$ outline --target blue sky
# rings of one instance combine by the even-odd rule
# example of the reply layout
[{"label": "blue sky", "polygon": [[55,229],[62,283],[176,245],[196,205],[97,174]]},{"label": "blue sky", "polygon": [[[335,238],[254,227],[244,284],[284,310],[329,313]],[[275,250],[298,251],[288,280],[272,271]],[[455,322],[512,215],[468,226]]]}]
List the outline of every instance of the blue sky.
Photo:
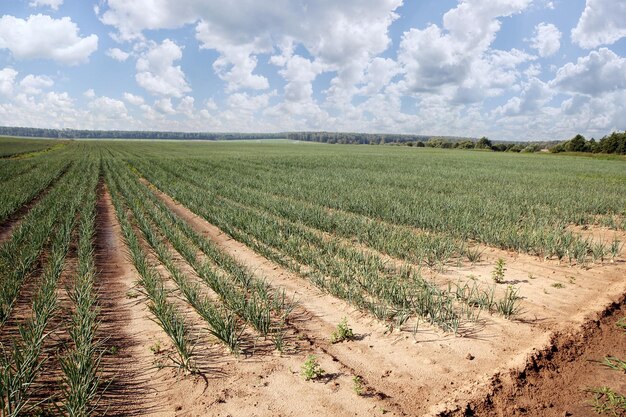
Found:
[{"label": "blue sky", "polygon": [[342,0],[278,0],[271,2],[192,0],[3,0],[0,4],[0,125],[66,128],[201,131],[280,131],[313,130],[406,133],[489,137],[502,140],[564,139],[579,133],[598,138],[614,130],[626,130],[626,2],[619,0]]}]

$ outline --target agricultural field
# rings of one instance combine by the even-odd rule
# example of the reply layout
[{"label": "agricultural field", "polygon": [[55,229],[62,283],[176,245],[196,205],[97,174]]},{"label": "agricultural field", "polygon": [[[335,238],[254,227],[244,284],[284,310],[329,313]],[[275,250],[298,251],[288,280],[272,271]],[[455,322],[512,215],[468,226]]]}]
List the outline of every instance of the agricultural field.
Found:
[{"label": "agricultural field", "polygon": [[624,415],[626,387],[626,162],[566,156],[379,146],[331,145],[285,141],[185,142],[78,140],[58,142],[0,138],[0,415],[267,416],[335,415],[340,416],[553,416]]}]

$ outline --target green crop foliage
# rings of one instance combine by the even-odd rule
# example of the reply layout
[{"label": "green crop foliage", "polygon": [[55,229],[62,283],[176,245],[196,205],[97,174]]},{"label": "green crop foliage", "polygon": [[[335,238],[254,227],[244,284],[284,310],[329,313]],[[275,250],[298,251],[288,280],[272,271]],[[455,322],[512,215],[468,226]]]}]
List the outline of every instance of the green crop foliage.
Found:
[{"label": "green crop foliage", "polygon": [[317,379],[323,376],[325,372],[321,367],[317,359],[314,355],[308,355],[307,359],[302,366],[301,374],[306,381]]},{"label": "green crop foliage", "polygon": [[347,322],[347,318],[344,317],[333,332],[330,340],[333,344],[341,342],[348,340],[353,340],[354,336],[353,330],[349,326]]},{"label": "green crop foliage", "polygon": [[625,415],[626,411],[626,396],[618,393],[608,387],[601,387],[597,388],[593,388],[589,390],[593,397],[590,403],[594,411],[598,414],[616,417],[621,417]]},{"label": "green crop foliage", "polygon": [[506,269],[505,264],[505,260],[501,258],[500,257],[497,261],[495,266],[492,272],[492,277],[495,283],[503,283],[504,281],[504,277]]}]

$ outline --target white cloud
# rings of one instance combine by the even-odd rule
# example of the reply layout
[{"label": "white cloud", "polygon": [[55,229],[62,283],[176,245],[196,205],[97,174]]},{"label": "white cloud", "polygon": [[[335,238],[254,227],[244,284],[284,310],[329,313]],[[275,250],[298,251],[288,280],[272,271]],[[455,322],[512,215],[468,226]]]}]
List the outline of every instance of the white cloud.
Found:
[{"label": "white cloud", "polygon": [[195,107],[194,106],[195,100],[193,97],[189,96],[184,96],[180,101],[178,106],[177,107],[177,113],[182,114],[190,118],[194,116]]},{"label": "white cloud", "polygon": [[266,107],[269,102],[270,94],[266,94],[250,95],[244,92],[245,93],[235,93],[229,96],[227,102],[228,106],[232,109],[238,110],[243,112],[252,113],[256,112]]},{"label": "white cloud", "polygon": [[126,92],[123,95],[124,99],[129,103],[138,106],[142,105],[145,101],[143,97]]},{"label": "white cloud", "polygon": [[63,0],[34,0],[29,3],[29,6],[34,7],[49,7],[54,10],[58,10],[59,7],[63,4]]},{"label": "white cloud", "polygon": [[508,102],[494,110],[494,114],[502,116],[515,116],[525,114],[532,113],[540,109],[546,102],[552,98],[553,92],[547,84],[536,78],[531,78],[528,82],[523,84],[523,89],[519,97],[513,97]]},{"label": "white cloud", "polygon": [[106,55],[117,61],[122,62],[126,61],[130,55],[129,53],[125,52],[118,48],[111,48],[107,50]]},{"label": "white cloud", "polygon": [[46,15],[39,14],[30,16],[26,20],[9,15],[5,15],[0,18],[0,49],[9,49],[16,59],[51,59],[63,64],[74,65],[86,62],[88,58],[98,48],[98,37],[94,34],[81,38],[79,34],[79,27],[68,17],[56,19]]},{"label": "white cloud", "polygon": [[263,90],[269,88],[269,82],[266,77],[255,72],[260,54],[270,54],[275,52],[275,45],[298,44],[304,46],[328,71],[337,71],[337,76],[328,94],[338,96],[353,93],[353,85],[361,80],[364,70],[375,56],[386,49],[390,43],[388,28],[392,21],[398,17],[392,12],[402,4],[402,0],[346,0],[339,2],[321,2],[306,0],[298,2],[283,0],[273,3],[238,0],[227,2],[200,2],[196,0],[138,0],[131,2],[123,0],[107,0],[108,9],[101,16],[102,21],[117,28],[119,39],[143,39],[142,31],[149,29],[174,28],[189,24],[196,24],[196,37],[201,43],[201,47],[218,51],[221,56],[214,62],[213,69],[227,84],[227,92],[233,92],[243,89]]},{"label": "white cloud", "polygon": [[163,98],[156,101],[154,107],[156,110],[164,114],[172,115],[176,113],[175,109],[174,109],[170,98]]},{"label": "white cloud", "polygon": [[286,80],[286,84],[284,88],[284,99],[288,102],[298,102],[309,101],[312,99],[313,89],[312,83],[321,72],[323,67],[319,62],[315,62],[297,55],[289,58],[283,68],[279,72],[282,77]]},{"label": "white cloud", "polygon": [[531,40],[531,47],[537,50],[541,57],[547,57],[555,54],[560,48],[560,43],[561,33],[555,25],[542,22],[535,26],[535,30],[533,38]]},{"label": "white cloud", "polygon": [[16,70],[7,67],[0,70],[0,94],[8,96],[12,93],[15,85],[15,80],[18,74]]},{"label": "white cloud", "polygon": [[104,96],[93,99],[87,106],[93,111],[89,113],[95,115],[102,120],[126,120],[128,117],[126,106],[122,101]]},{"label": "white cloud", "polygon": [[412,94],[432,93],[443,94],[450,100],[457,103],[469,103],[479,101],[485,97],[498,94],[503,88],[509,87],[518,79],[519,71],[515,68],[520,64],[534,58],[518,50],[503,51],[489,49],[501,25],[499,18],[521,12],[530,4],[530,0],[501,0],[486,2],[475,0],[464,0],[443,16],[444,28],[432,24],[424,29],[411,29],[404,33],[398,51],[398,59],[406,76],[399,84],[401,93]]},{"label": "white cloud", "polygon": [[580,46],[584,48],[591,49],[601,45],[608,45],[613,43],[626,36],[626,3],[622,0],[587,0],[585,8],[576,26],[571,33],[572,40]]},{"label": "white cloud", "polygon": [[143,88],[152,94],[170,97],[181,97],[185,93],[191,91],[184,74],[180,66],[174,66],[174,62],[182,59],[182,50],[176,43],[166,38],[161,44],[153,44],[148,51],[141,56],[137,61],[136,67],[137,71],[136,78],[137,83]]},{"label": "white cloud", "polygon": [[626,89],[626,59],[617,55],[612,51],[606,48],[600,48],[599,50],[590,52],[588,56],[578,58],[576,63],[568,63],[558,70],[555,79],[551,81],[551,85],[563,91],[567,92],[584,94],[592,96],[597,96],[609,92]]},{"label": "white cloud", "polygon": [[91,88],[87,90],[83,93],[83,96],[89,99],[92,99],[96,97],[95,91]]},{"label": "white cloud", "polygon": [[40,94],[43,89],[52,87],[54,84],[53,80],[47,76],[38,76],[29,74],[20,81],[20,85],[23,91],[27,94]]}]

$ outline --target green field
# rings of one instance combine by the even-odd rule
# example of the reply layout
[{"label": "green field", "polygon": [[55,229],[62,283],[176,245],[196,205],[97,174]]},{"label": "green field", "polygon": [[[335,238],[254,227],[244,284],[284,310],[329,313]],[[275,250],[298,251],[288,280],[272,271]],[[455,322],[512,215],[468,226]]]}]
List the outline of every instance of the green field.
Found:
[{"label": "green field", "polygon": [[[281,350],[293,306],[284,293],[256,275],[172,211],[153,191],[158,189],[260,255],[301,276],[324,291],[393,328],[415,317],[447,333],[458,334],[484,312],[510,319],[518,312],[517,290],[513,286],[494,292],[493,286],[459,284],[442,287],[421,273],[421,268],[440,271],[452,266],[477,262],[486,247],[512,251],[582,267],[618,256],[621,241],[595,241],[576,233],[572,226],[599,226],[615,230],[626,230],[626,166],[623,161],[536,154],[517,154],[384,146],[325,145],[283,141],[197,142],[73,141],[44,153],[51,142],[0,140],[0,155],[23,154],[23,159],[0,158],[0,222],[11,231],[0,246],[0,332],[4,346],[0,364],[0,409],[4,415],[16,415],[34,405],[32,385],[52,364],[59,367],[57,402],[70,415],[81,415],[98,401],[101,346],[97,335],[99,312],[95,283],[99,273],[94,261],[94,236],[101,220],[96,215],[96,205],[106,192],[111,196],[124,241],[151,314],[175,348],[170,358],[175,367],[198,372],[188,320],[163,283],[166,270],[181,299],[202,319],[211,335],[236,355],[245,349],[244,327]],[[50,329],[64,302],[72,317],[61,325],[67,337],[63,350],[54,352],[45,348]],[[21,289],[36,274],[40,286],[25,303]],[[67,283],[59,284],[69,256],[76,260]],[[36,314],[14,316],[18,305]],[[402,266],[387,262],[387,256],[400,261]],[[57,293],[64,288],[68,295],[65,301]],[[182,262],[193,271],[194,282]],[[204,288],[216,296],[207,298]]]}]

